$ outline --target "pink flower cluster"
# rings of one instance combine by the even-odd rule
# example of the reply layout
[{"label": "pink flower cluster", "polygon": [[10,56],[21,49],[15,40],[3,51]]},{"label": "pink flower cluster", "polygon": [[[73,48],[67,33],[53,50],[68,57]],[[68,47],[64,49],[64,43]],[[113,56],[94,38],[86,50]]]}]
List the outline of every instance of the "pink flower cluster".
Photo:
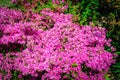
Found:
[{"label": "pink flower cluster", "polygon": [[[26,47],[21,49],[18,53],[18,51],[7,51],[4,56],[1,47],[0,50],[0,71],[7,72],[7,75],[4,76],[4,74],[0,72],[0,79],[1,77],[5,79],[7,78],[10,79],[11,75],[11,70],[21,71],[22,76],[29,75],[29,74],[34,77],[39,77],[40,75],[42,80],[62,80],[66,79],[85,80],[105,80],[104,76],[108,70],[110,65],[115,62],[114,61],[114,55],[104,49],[105,46],[109,46],[111,41],[106,39],[106,32],[105,28],[97,27],[85,26],[81,26],[75,23],[73,23],[71,14],[66,14],[54,12],[53,11],[49,9],[45,9],[41,11],[41,15],[37,14],[31,14],[31,17],[27,20],[23,20],[24,15],[22,15],[22,12],[6,9],[8,8],[0,8],[0,20],[0,32],[2,35],[0,34],[0,48],[2,44],[3,45],[7,46],[11,43],[13,44],[15,43],[20,45],[25,45]],[[6,20],[5,23],[4,22],[3,24],[4,20]],[[12,20],[14,22],[9,22]],[[24,47],[22,46],[19,48]]]}]

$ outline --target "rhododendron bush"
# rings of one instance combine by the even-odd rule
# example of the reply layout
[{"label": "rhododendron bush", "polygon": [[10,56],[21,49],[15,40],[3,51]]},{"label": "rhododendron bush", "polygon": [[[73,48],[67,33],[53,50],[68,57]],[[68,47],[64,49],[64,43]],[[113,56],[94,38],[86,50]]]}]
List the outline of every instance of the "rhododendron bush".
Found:
[{"label": "rhododendron bush", "polygon": [[36,80],[39,78],[43,80],[67,80],[65,79],[72,80],[104,80],[104,76],[108,70],[111,64],[115,62],[113,58],[116,57],[111,53],[109,52],[104,49],[105,46],[111,47],[111,39],[106,39],[106,32],[105,28],[100,27],[82,26],[78,25],[78,24],[73,22],[73,19],[71,14],[67,14],[55,12],[50,9],[43,9],[40,14],[29,12],[25,14],[19,11],[5,8],[0,8],[0,78],[5,80],[12,79],[12,72],[15,71],[19,71],[18,78],[23,78],[28,75],[30,75],[31,79],[35,79]]}]

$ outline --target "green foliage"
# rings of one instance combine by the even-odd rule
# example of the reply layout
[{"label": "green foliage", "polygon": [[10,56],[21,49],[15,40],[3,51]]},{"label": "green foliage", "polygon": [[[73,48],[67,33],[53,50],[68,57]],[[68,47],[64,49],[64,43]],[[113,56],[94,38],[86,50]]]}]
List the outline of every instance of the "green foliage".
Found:
[{"label": "green foliage", "polygon": [[17,71],[12,71],[12,80],[22,80],[18,78],[19,72]]},{"label": "green foliage", "polygon": [[105,75],[105,80],[112,80],[107,76],[109,75]]},{"label": "green foliage", "polygon": [[23,13],[25,10],[25,9],[23,5],[22,5],[13,4],[9,6],[9,8],[14,9],[21,10]]},{"label": "green foliage", "polygon": [[[22,0],[18,0],[19,2],[19,4],[12,4],[11,0],[0,0],[0,6],[5,7],[11,8],[14,9],[18,9],[24,11],[24,9],[23,5],[20,4],[20,1]],[[30,1],[31,0],[29,0],[29,1]]]},{"label": "green foliage", "polygon": [[9,7],[11,4],[11,0],[0,0],[0,6]]},{"label": "green foliage", "polygon": [[75,3],[74,5],[72,1],[68,0],[67,4],[68,2],[68,9],[64,11],[66,12],[64,13],[69,13],[75,15],[73,16],[78,16],[77,19],[77,21],[80,21],[80,7],[81,3],[79,2],[77,2],[75,6]]},{"label": "green foliage", "polygon": [[105,50],[108,50],[106,51],[111,52],[111,48],[107,46],[105,46]]},{"label": "green foliage", "polygon": [[[106,27],[108,31],[108,37],[112,38],[112,40],[113,38],[115,42],[120,40],[120,17],[119,19],[120,15],[119,12],[120,14],[120,6],[117,5],[120,4],[120,1],[116,0],[103,0],[105,1],[99,0],[100,4],[99,2],[100,5],[98,10],[101,16],[101,19],[99,20],[102,24],[102,25]],[[119,7],[116,7],[117,6]]]},{"label": "green foliage", "polygon": [[[49,8],[53,9],[54,8],[51,0],[48,0],[45,4],[44,2],[41,6],[40,2],[37,2],[37,6],[32,10],[39,12],[44,8]],[[36,8],[36,9],[35,10],[35,8]]]},{"label": "green foliage", "polygon": [[77,77],[77,73],[76,73],[72,71],[70,71],[69,74],[65,73],[62,73],[61,77],[64,78],[62,77],[67,77],[63,80],[75,80],[75,76],[74,78],[72,75],[73,72]]},{"label": "green foliage", "polygon": [[112,65],[110,69],[115,79],[116,80],[120,79],[120,54],[117,58],[117,59],[116,63]]},{"label": "green foliage", "polygon": [[75,62],[74,64],[73,62],[72,67],[77,67],[78,66]]},{"label": "green foliage", "polygon": [[120,17],[119,19],[120,15],[120,4],[119,6],[120,2],[120,1],[116,0],[98,0],[100,1],[99,5],[100,3],[99,10],[100,15],[101,13],[101,18],[100,20],[103,26],[105,26],[105,27],[108,31],[107,33],[107,37],[112,39],[112,45],[116,48],[116,52],[114,52],[118,54],[118,57],[116,59],[116,63],[112,65],[111,64],[110,70],[113,76],[114,76],[114,80],[116,80],[120,79]]},{"label": "green foliage", "polygon": [[81,2],[81,7],[80,5],[81,10],[80,14],[81,12],[81,17],[80,15],[81,19],[80,24],[85,25],[85,24],[89,24],[90,20],[91,21],[95,23],[95,21],[96,21],[99,14],[97,11],[99,5],[99,1],[97,0],[85,0],[87,1],[83,0]]},{"label": "green foliage", "polygon": [[88,25],[90,21],[91,22],[95,23],[98,18],[99,13],[98,12],[97,10],[99,6],[99,1],[97,0],[85,0],[87,1],[83,0],[82,0],[78,2],[73,2],[70,0],[68,0],[68,8],[65,12],[65,13],[69,13],[75,15],[73,16],[77,16],[77,22],[78,22],[82,25]]},{"label": "green foliage", "polygon": [[33,0],[26,0],[30,3],[32,3]]}]

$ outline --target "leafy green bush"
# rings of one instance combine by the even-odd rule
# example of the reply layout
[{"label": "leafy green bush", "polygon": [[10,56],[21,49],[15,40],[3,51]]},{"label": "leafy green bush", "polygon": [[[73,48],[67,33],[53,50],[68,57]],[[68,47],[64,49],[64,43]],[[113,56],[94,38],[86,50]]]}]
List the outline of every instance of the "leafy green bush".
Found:
[{"label": "leafy green bush", "polygon": [[88,1],[82,0],[77,2],[77,1],[73,3],[73,2],[68,0],[68,9],[64,12],[66,13],[70,13],[78,17],[77,21],[82,25],[88,25],[90,21],[91,22],[95,23],[97,21],[99,14],[97,10],[99,6],[99,1],[97,0],[86,0]]},{"label": "leafy green bush", "polygon": [[116,52],[118,55],[117,60],[116,58],[116,63],[111,66],[110,69],[111,75],[114,77],[110,79],[115,80],[116,80],[120,79],[120,17],[119,19],[120,15],[120,5],[119,7],[120,2],[117,0],[103,0],[105,1],[98,0],[100,1],[99,5],[100,3],[99,12],[101,16],[101,19],[98,21],[101,21],[101,24],[105,27],[107,28],[108,32],[107,31],[107,36],[108,38],[112,38],[112,45],[116,48]]},{"label": "leafy green bush", "polygon": [[9,7],[11,4],[11,0],[0,0],[0,6]]}]

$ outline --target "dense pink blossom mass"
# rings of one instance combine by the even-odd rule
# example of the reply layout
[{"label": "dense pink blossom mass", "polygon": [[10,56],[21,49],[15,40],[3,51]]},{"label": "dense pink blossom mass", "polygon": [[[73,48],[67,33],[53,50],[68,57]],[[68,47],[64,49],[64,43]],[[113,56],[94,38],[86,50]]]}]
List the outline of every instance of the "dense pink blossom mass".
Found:
[{"label": "dense pink blossom mass", "polygon": [[111,40],[110,39],[106,39],[106,29],[101,27],[81,26],[73,22],[73,19],[71,14],[58,13],[53,11],[49,9],[43,9],[40,14],[33,13],[23,14],[22,12],[5,8],[0,8],[0,80],[3,78],[4,80],[8,80],[12,77],[11,73],[14,69],[15,70],[20,72],[19,75],[21,78],[27,75],[30,75],[35,78],[35,77],[39,77],[43,80],[65,80],[69,79],[80,80],[105,80],[104,76],[108,70],[111,64],[115,62],[113,58],[114,58],[114,55],[103,48],[106,46],[111,47],[111,43],[110,45]]}]

